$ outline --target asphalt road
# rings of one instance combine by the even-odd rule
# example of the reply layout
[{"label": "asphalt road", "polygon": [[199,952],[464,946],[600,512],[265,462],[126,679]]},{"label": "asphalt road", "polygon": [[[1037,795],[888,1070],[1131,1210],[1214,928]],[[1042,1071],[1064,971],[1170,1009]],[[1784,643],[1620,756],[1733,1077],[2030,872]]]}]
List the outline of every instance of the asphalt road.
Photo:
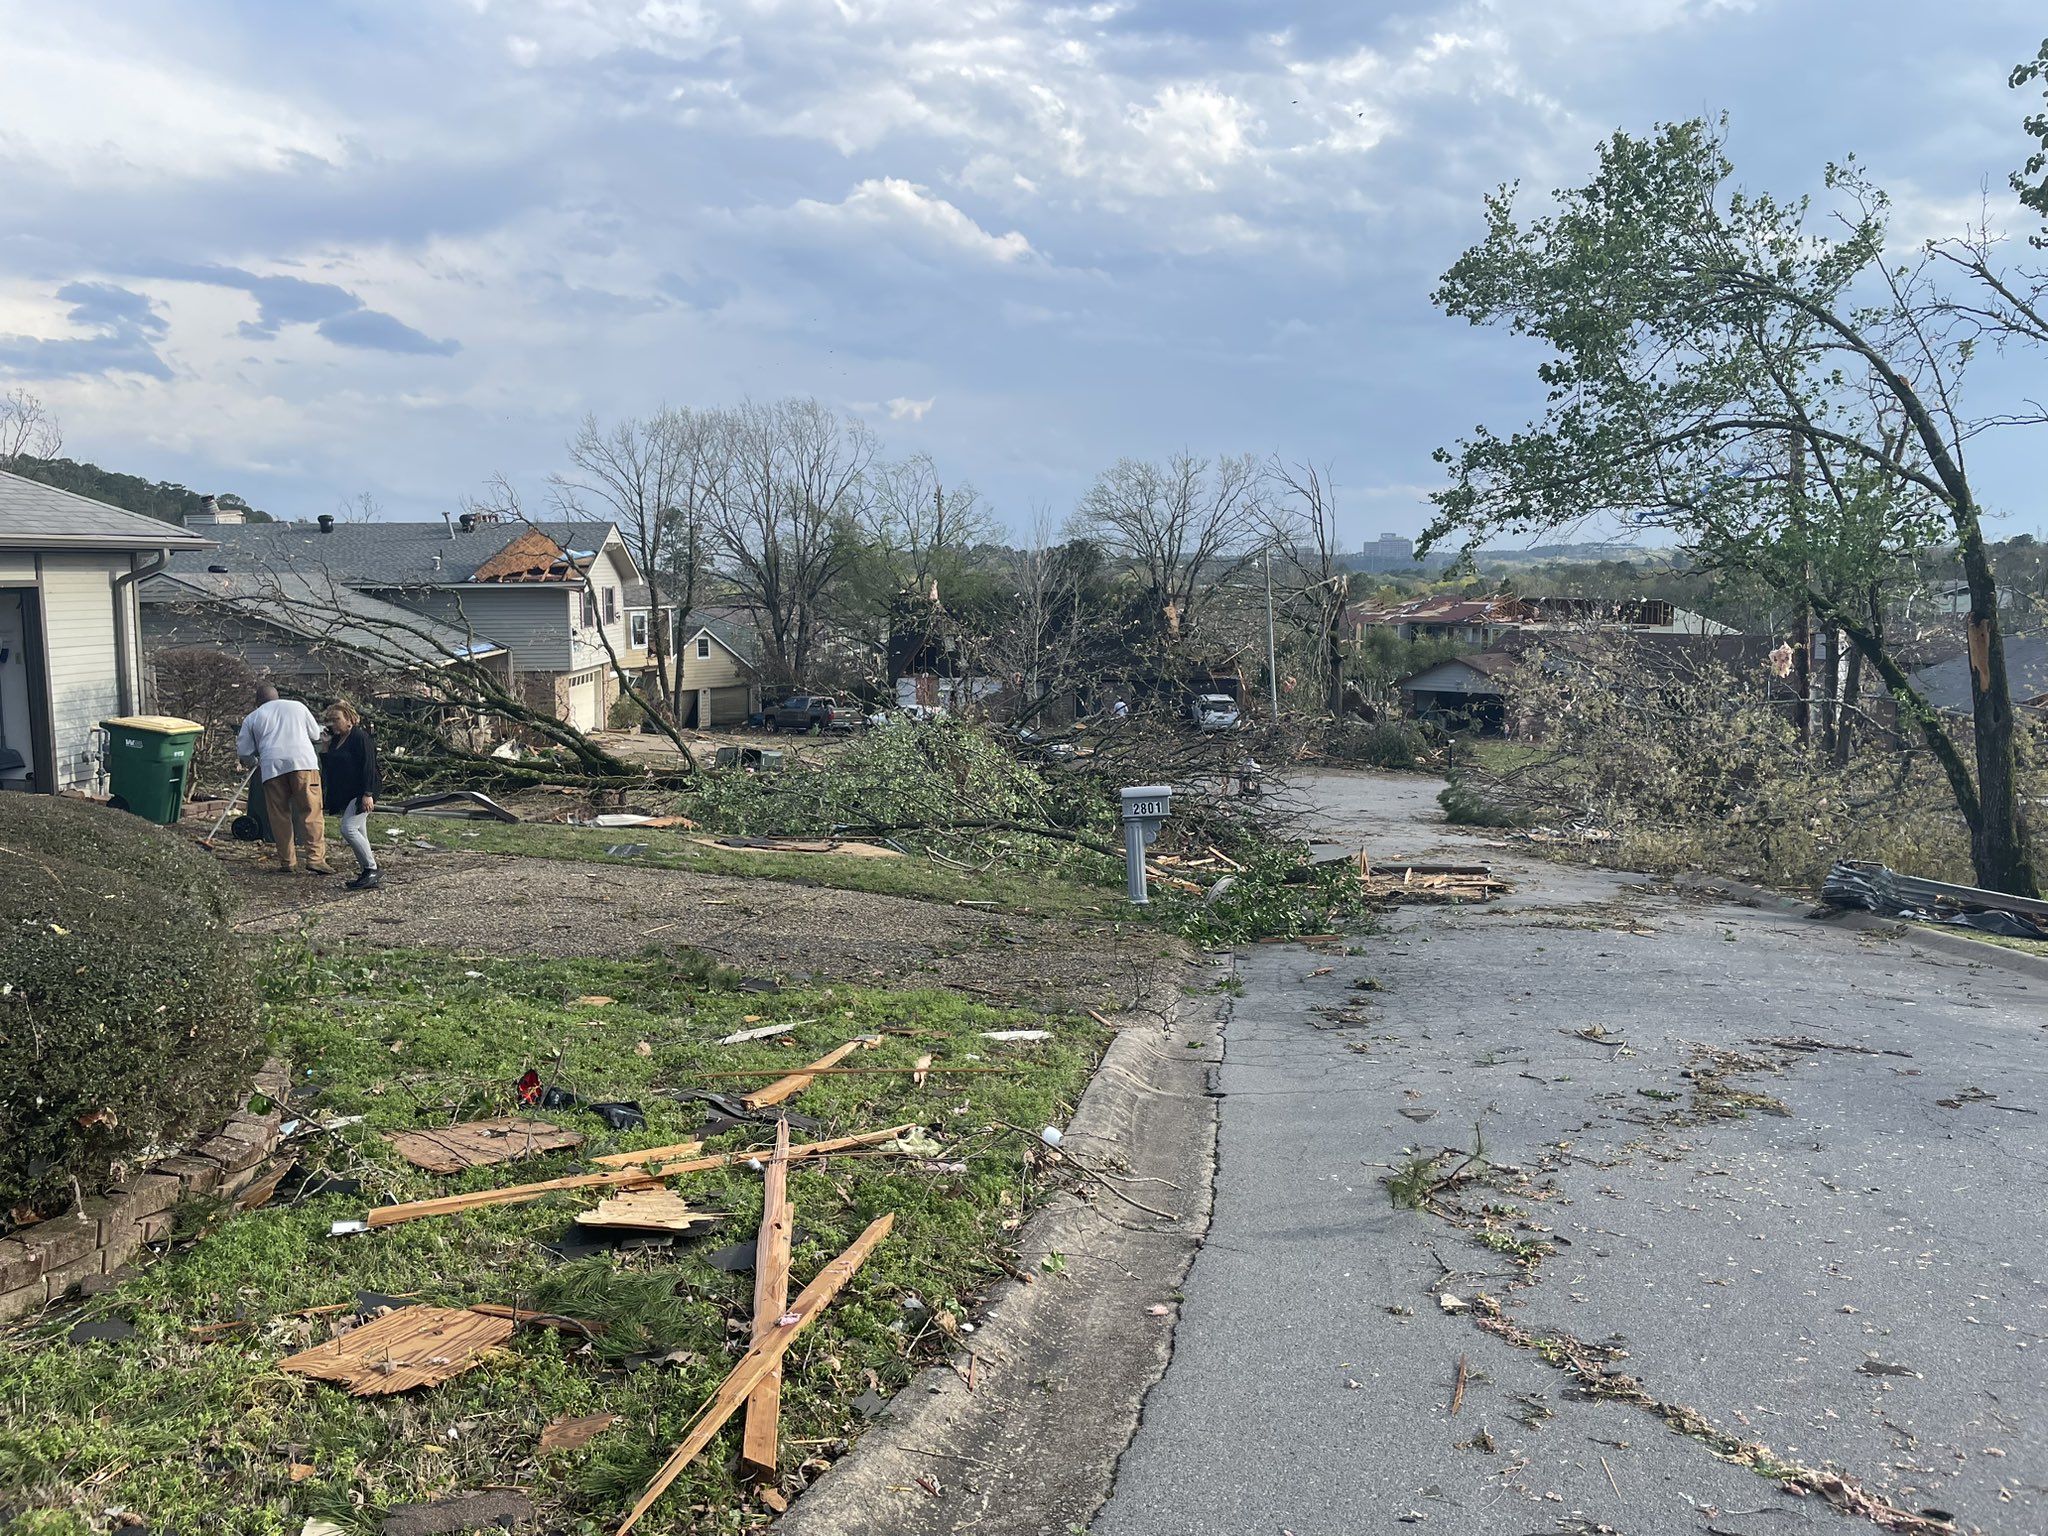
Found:
[{"label": "asphalt road", "polygon": [[[1487,858],[1517,886],[1493,908],[1411,908],[1352,952],[1266,945],[1239,957],[1243,992],[1225,1032],[1221,1140],[1213,1226],[1189,1277],[1169,1371],[1152,1393],[1092,1536],[1350,1536],[1363,1532],[1768,1536],[1881,1527],[1717,1455],[1702,1433],[1763,1446],[1781,1462],[1837,1472],[1896,1510],[1951,1514],[1959,1531],[2048,1534],[2048,976],[1766,907],[1721,904],[1634,877],[1547,864],[1442,825],[1427,780],[1331,776],[1310,787],[1331,841],[1368,844],[1377,860],[1432,852]],[[1395,1206],[1381,1177],[1419,1151],[1471,1152],[1477,1125],[1493,1185],[1455,1185],[1442,1196],[1467,1222]],[[1590,1398],[1548,1360],[1562,1336],[1624,1352],[1607,1361],[1698,1433],[1632,1403]],[[1541,1349],[1488,1332],[1440,1296],[1490,1296]],[[1530,1273],[1482,1242],[1476,1212],[1501,1206],[1495,1241],[1552,1244]]]}]

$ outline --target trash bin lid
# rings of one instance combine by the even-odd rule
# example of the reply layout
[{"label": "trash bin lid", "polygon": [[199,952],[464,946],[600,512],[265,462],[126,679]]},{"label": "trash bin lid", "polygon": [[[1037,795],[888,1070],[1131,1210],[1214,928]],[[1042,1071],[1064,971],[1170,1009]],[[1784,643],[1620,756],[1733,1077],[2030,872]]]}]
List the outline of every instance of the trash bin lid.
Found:
[{"label": "trash bin lid", "polygon": [[202,723],[183,718],[165,715],[136,715],[108,719],[101,722],[104,727],[110,729],[116,728],[163,735],[201,734],[205,728]]}]

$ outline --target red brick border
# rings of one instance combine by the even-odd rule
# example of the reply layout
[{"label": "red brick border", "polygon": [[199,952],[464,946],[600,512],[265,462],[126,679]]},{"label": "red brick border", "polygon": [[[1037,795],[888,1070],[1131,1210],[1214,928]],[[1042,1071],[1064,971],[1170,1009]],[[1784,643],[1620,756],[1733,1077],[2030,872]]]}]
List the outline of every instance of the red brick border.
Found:
[{"label": "red brick border", "polygon": [[[89,1277],[113,1273],[139,1246],[164,1239],[173,1227],[173,1207],[182,1199],[209,1194],[231,1198],[252,1184],[281,1139],[285,1096],[290,1084],[289,1068],[281,1059],[271,1058],[256,1075],[249,1095],[219,1130],[183,1152],[168,1156],[69,1210],[0,1241],[0,1321],[53,1303]],[[260,1115],[248,1107],[259,1096],[272,1106]]]}]

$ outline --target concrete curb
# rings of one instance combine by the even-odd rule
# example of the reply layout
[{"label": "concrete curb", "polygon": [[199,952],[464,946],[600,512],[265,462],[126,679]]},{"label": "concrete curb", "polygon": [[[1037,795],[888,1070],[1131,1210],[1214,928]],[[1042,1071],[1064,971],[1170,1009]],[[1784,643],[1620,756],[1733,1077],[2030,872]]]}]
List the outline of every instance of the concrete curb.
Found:
[{"label": "concrete curb", "polygon": [[[1841,910],[1823,920],[1831,925],[1891,935],[1921,946],[1976,963],[2013,971],[2048,983],[2048,955],[2037,955],[1978,940],[1931,925],[1888,918],[1875,913]],[[1818,903],[1729,878],[1683,873],[1672,881],[1678,888],[1776,908],[1789,913],[1808,914]]]},{"label": "concrete curb", "polygon": [[[1151,1216],[1090,1183],[1087,1201],[1062,1194],[1028,1223],[1017,1246],[1036,1283],[1003,1282],[952,1368],[937,1365],[916,1376],[865,1430],[857,1444],[773,1528],[785,1536],[933,1536],[972,1529],[979,1536],[1060,1536],[1086,1524],[1111,1493],[1115,1468],[1136,1426],[1145,1394],[1167,1368],[1179,1290],[1208,1225],[1218,1123],[1217,1105],[1207,1089],[1226,1005],[1179,1003],[1177,967],[1166,1016],[1126,1017],[1066,1130],[1063,1147],[1099,1166],[1116,1157],[1132,1175],[1171,1181],[1131,1185],[1133,1198],[1176,1215],[1170,1221]],[[1048,1252],[1064,1256],[1063,1274],[1038,1269]],[[974,1355],[974,1392],[964,1382],[968,1350]],[[1201,1052],[1186,1049],[1190,1038],[1207,1040]]]}]

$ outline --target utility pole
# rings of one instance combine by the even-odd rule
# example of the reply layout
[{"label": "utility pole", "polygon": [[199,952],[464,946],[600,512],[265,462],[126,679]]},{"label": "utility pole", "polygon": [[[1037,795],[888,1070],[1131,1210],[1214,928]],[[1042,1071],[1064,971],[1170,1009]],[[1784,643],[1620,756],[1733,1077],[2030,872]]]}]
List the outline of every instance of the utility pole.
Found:
[{"label": "utility pole", "polygon": [[1271,576],[1272,551],[1270,545],[1265,553],[1263,562],[1265,572],[1267,641],[1269,685],[1272,719],[1277,724],[1280,712],[1277,669],[1274,606]]}]

